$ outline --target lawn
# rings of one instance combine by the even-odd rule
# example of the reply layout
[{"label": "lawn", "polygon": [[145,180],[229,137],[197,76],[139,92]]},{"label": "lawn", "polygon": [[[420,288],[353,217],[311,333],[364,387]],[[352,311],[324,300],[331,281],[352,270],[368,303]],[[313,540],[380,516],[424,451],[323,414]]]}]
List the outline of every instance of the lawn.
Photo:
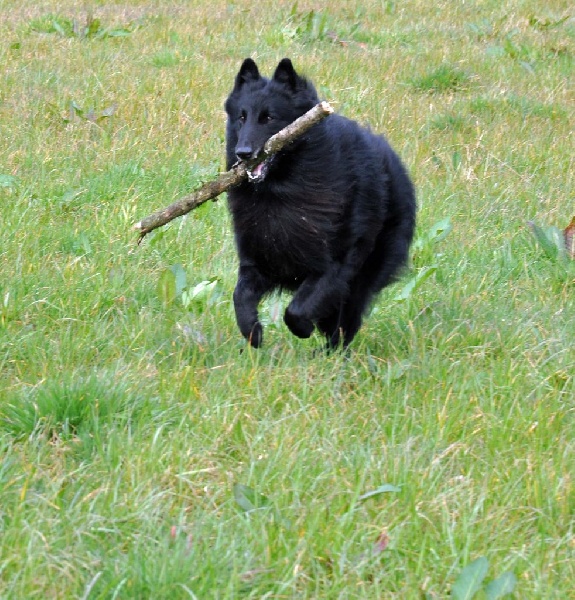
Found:
[{"label": "lawn", "polygon": [[[0,598],[125,599],[230,598],[575,599],[575,262],[554,244],[575,213],[575,10],[568,0],[527,0],[427,3],[422,0],[349,2],[129,0],[124,3],[42,0],[0,2],[0,496]],[[418,224],[409,273],[381,295],[348,353],[323,353],[321,338],[295,339],[281,321],[289,296],[271,296],[261,308],[266,328],[264,348],[248,349],[237,329],[231,299],[238,265],[224,196],[147,236],[138,247],[133,223],[185,195],[224,169],[224,102],[241,61],[249,55],[267,75],[285,55],[340,112],[386,134],[410,170],[418,190]]]}]

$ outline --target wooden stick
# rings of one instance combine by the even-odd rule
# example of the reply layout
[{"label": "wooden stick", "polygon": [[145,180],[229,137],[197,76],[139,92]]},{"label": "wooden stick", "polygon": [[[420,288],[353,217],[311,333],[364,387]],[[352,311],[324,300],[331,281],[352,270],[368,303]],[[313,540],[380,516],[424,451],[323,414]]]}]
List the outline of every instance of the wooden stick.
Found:
[{"label": "wooden stick", "polygon": [[238,162],[228,171],[221,174],[216,178],[202,185],[198,189],[167,207],[146,217],[133,226],[139,232],[138,245],[146,234],[155,229],[164,225],[170,221],[189,212],[209,200],[214,199],[229,188],[238,184],[246,178],[250,168],[260,163],[268,157],[279,151],[329,114],[333,114],[333,109],[329,103],[321,102],[273,136],[267,141],[261,154],[248,162]]}]

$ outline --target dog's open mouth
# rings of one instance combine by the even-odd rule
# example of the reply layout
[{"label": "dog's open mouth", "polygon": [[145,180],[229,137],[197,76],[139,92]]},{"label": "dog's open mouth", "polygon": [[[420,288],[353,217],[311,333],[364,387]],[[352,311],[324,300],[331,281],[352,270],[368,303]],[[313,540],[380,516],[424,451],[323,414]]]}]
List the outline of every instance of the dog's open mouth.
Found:
[{"label": "dog's open mouth", "polygon": [[250,181],[255,182],[260,182],[264,180],[267,175],[268,171],[274,157],[272,156],[257,164],[251,168],[247,168],[247,174]]}]

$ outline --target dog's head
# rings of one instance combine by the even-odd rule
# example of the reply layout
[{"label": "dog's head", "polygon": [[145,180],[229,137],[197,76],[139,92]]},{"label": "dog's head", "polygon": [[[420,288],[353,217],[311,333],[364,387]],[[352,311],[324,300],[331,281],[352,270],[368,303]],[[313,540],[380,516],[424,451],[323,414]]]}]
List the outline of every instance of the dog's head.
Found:
[{"label": "dog's head", "polygon": [[[227,129],[227,154],[228,168],[237,160],[249,160],[259,156],[266,141],[273,135],[310,109],[319,101],[313,85],[306,79],[297,74],[290,60],[286,58],[280,61],[271,79],[262,77],[255,62],[248,57],[243,63],[236,77],[234,87],[224,105],[228,116]],[[261,181],[265,178],[274,159],[272,157],[253,168],[248,174],[251,181]]]}]

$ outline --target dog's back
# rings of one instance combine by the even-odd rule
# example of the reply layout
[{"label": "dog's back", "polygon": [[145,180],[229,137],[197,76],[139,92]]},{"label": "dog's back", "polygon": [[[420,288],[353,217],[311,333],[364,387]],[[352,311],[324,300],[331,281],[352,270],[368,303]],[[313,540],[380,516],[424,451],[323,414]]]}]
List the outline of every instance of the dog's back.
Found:
[{"label": "dog's back", "polygon": [[[415,224],[415,194],[405,168],[384,138],[377,136],[350,120],[333,114],[313,127],[287,149],[253,169],[251,178],[228,192],[240,263],[238,284],[234,296],[238,323],[243,334],[255,347],[261,343],[262,331],[257,316],[257,305],[264,294],[276,288],[286,288],[296,292],[284,315],[286,323],[295,336],[308,337],[316,325],[332,346],[350,343],[361,324],[362,316],[374,294],[392,281],[406,262]],[[297,74],[287,58],[280,62],[271,80],[261,77],[255,63],[247,58],[237,76],[235,86],[227,101],[227,160],[229,166],[239,158],[248,159],[257,156],[267,139],[319,101],[313,86]]]}]

